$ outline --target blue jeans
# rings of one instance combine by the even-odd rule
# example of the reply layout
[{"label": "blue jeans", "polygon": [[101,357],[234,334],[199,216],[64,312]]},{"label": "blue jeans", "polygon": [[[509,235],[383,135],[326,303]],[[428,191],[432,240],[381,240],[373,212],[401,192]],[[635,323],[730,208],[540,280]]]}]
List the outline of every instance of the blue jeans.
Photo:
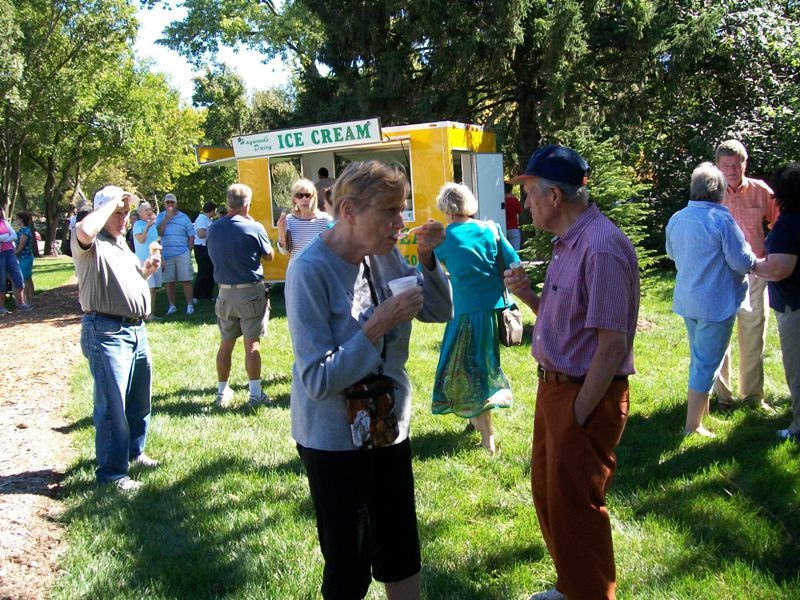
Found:
[{"label": "blue jeans", "polygon": [[81,346],[83,354],[87,357],[94,382],[93,398],[94,402],[93,420],[96,431],[95,441],[97,464],[96,476],[98,481],[113,481],[127,476],[129,461],[139,456],[144,450],[151,409],[151,391],[152,365],[145,325],[126,325],[119,321],[98,315],[86,314],[82,318]]},{"label": "blue jeans", "polygon": [[720,322],[714,322],[684,317],[689,339],[690,359],[688,388],[707,395],[711,390],[714,382],[720,370],[730,339],[736,315],[735,313],[725,320]]},{"label": "blue jeans", "polygon": [[2,284],[2,293],[5,294],[6,288],[6,277],[11,278],[13,289],[22,289],[24,284],[22,275],[14,249],[10,249],[0,252],[0,284]]}]

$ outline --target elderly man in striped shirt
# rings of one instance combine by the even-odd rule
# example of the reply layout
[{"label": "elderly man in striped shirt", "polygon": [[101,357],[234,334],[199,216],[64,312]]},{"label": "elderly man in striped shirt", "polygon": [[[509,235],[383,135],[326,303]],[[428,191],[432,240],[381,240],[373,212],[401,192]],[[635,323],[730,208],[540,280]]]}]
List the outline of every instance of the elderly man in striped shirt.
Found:
[{"label": "elderly man in striped shirt", "polygon": [[555,565],[557,576],[554,588],[531,596],[531,600],[556,600],[564,598],[615,598],[616,576],[609,515],[605,507],[605,496],[616,467],[615,449],[622,436],[628,413],[628,376],[634,373],[633,345],[639,306],[639,274],[636,253],[627,237],[589,201],[586,185],[590,165],[572,149],[550,144],[534,153],[524,173],[510,182],[523,184],[527,197],[525,203],[537,228],[554,233],[552,258],[540,297],[534,293],[524,270],[505,271],[505,282],[508,288],[537,314],[531,352],[537,361],[539,382],[535,412],[531,472],[533,497],[542,534]]},{"label": "elderly man in striped shirt", "polygon": [[[765,258],[765,223],[771,228],[777,219],[779,212],[772,190],[765,182],[745,176],[748,155],[742,143],[736,140],[728,140],[721,143],[715,151],[716,166],[722,171],[727,180],[726,194],[722,204],[728,208],[757,258]],[[739,397],[747,403],[759,406],[772,413],[772,408],[764,403],[764,372],[763,363],[769,308],[767,300],[767,281],[751,273],[748,277],[748,301],[737,313],[737,332],[739,347],[738,389]],[[720,410],[732,409],[734,398],[730,371],[731,353],[729,345],[713,389]]]},{"label": "elderly man in striped shirt", "polygon": [[163,267],[162,280],[166,289],[169,305],[165,315],[169,316],[176,313],[176,281],[181,283],[186,304],[186,315],[192,315],[194,310],[192,282],[194,273],[191,261],[191,251],[194,245],[194,227],[188,216],[177,208],[177,199],[174,194],[169,193],[164,196],[164,209],[157,217],[155,223],[163,248],[163,255],[164,263]]}]

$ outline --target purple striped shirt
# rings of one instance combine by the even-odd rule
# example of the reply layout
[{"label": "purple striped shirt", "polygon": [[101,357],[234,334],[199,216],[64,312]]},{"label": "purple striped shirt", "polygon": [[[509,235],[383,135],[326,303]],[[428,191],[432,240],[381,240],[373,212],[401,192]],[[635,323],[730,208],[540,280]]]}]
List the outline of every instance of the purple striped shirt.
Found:
[{"label": "purple striped shirt", "polygon": [[639,305],[639,273],[636,253],[630,241],[594,204],[590,204],[562,238],[553,238],[553,258],[548,268],[533,334],[532,354],[544,368],[579,377],[587,373],[597,346],[597,328],[626,333],[629,345],[628,352],[614,374],[627,375],[635,373],[633,362],[633,341],[636,329]]}]

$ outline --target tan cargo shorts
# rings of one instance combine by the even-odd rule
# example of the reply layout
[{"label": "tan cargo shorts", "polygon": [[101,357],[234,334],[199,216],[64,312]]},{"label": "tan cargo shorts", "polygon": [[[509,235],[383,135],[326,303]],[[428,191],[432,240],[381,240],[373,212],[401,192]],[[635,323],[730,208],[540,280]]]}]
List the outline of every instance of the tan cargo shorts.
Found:
[{"label": "tan cargo shorts", "polygon": [[263,283],[259,282],[254,284],[242,284],[234,288],[220,286],[215,308],[219,330],[223,339],[235,339],[241,336],[250,340],[255,340],[265,335],[269,313],[269,301],[266,295]]}]

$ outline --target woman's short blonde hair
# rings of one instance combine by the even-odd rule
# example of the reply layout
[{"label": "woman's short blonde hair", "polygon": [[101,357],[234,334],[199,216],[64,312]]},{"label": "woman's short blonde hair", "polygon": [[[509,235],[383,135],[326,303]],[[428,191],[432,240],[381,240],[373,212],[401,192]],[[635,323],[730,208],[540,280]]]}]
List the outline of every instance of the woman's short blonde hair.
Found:
[{"label": "woman's short blonde hair", "polygon": [[473,193],[466,185],[457,183],[446,183],[440,190],[436,200],[436,205],[439,210],[449,215],[472,216],[476,214],[478,210],[478,203]]},{"label": "woman's short blonde hair", "polygon": [[313,182],[305,178],[298,179],[292,186],[291,189],[292,212],[298,212],[299,210],[297,204],[294,200],[295,194],[299,192],[307,193],[311,193],[311,209],[315,212],[317,212],[317,203],[318,201],[316,188]]},{"label": "woman's short blonde hair", "polygon": [[332,200],[334,216],[339,216],[341,202],[346,199],[351,203],[355,214],[362,212],[371,206],[384,207],[405,199],[410,189],[410,185],[404,172],[399,169],[374,160],[359,162],[351,162],[337,179],[332,191]]}]

